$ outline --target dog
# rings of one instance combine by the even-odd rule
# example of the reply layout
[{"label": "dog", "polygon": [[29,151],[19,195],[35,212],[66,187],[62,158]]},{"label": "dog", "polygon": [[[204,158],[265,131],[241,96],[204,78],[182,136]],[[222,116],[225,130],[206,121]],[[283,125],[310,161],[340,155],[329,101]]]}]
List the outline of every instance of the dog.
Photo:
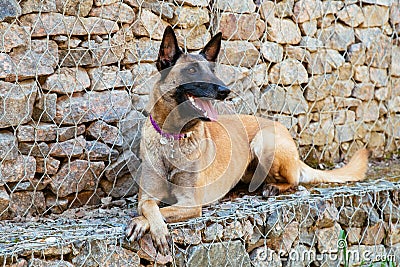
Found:
[{"label": "dog", "polygon": [[[156,63],[159,74],[150,96],[150,114],[143,127],[140,148],[140,154],[142,161],[142,174],[139,180],[138,207],[139,216],[132,219],[126,230],[126,234],[130,241],[138,240],[149,230],[157,250],[166,255],[169,251],[169,236],[166,223],[185,221],[202,215],[202,206],[222,198],[240,181],[253,183],[253,189],[263,182],[265,183],[263,194],[266,197],[279,194],[295,187],[300,183],[309,183],[332,182],[340,183],[363,180],[367,169],[369,152],[365,149],[361,149],[355,154],[347,165],[339,169],[324,171],[313,169],[301,161],[294,141],[287,129],[278,122],[251,115],[217,115],[212,102],[226,100],[230,94],[230,90],[216,75],[214,66],[221,47],[221,33],[215,34],[199,54],[185,53],[179,48],[177,39],[172,28],[167,26],[164,33]],[[161,202],[167,202],[169,206],[159,207]]]}]

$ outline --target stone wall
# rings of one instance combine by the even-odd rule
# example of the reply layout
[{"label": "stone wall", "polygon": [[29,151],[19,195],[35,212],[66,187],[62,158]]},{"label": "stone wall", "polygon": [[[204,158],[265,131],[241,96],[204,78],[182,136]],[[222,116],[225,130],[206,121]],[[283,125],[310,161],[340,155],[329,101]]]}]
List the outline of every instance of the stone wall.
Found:
[{"label": "stone wall", "polygon": [[363,145],[371,148],[375,157],[380,157],[396,152],[400,141],[400,49],[399,45],[400,21],[400,6],[398,0],[327,1],[313,0],[292,1],[210,0],[145,1],[137,0],[0,0],[0,163],[0,218],[28,217],[50,213],[59,213],[70,207],[104,202],[134,195],[136,191],[133,180],[140,163],[137,157],[137,149],[144,109],[150,89],[146,81],[155,71],[154,63],[164,28],[168,25],[174,25],[180,44],[188,51],[200,50],[216,31],[222,31],[224,40],[219,60],[221,64],[217,71],[222,79],[236,92],[235,105],[239,111],[273,117],[285,124],[298,142],[302,156],[312,162],[321,161],[332,162],[341,160]]}]

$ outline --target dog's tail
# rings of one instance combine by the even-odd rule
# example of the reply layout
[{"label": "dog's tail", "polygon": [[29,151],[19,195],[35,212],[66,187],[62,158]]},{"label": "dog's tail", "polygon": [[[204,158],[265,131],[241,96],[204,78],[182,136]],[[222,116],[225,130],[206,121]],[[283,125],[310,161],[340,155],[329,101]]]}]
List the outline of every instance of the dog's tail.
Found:
[{"label": "dog's tail", "polygon": [[367,170],[368,164],[369,151],[366,149],[362,149],[357,151],[348,164],[341,168],[332,170],[325,171],[319,170],[314,169],[305,164],[306,163],[301,162],[301,174],[300,181],[304,183],[314,183],[327,182],[344,183],[350,181],[360,181],[365,179],[365,174]]}]

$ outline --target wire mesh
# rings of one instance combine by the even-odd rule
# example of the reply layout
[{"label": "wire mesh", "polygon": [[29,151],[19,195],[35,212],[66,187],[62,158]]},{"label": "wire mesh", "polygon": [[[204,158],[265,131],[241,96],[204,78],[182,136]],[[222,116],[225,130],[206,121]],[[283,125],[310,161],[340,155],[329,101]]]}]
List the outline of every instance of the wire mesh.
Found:
[{"label": "wire mesh", "polygon": [[[281,0],[67,0],[0,0],[0,219],[4,220],[0,237],[0,262],[5,266],[136,266],[150,264],[218,266],[335,266],[358,263],[395,265],[399,262],[398,191],[397,173],[384,180],[377,179],[389,176],[383,167],[369,173],[370,182],[347,187],[314,190],[309,188],[293,195],[265,201],[256,196],[245,196],[206,207],[202,218],[169,226],[174,241],[172,257],[157,254],[148,236],[136,244],[127,244],[123,236],[124,223],[133,215],[137,190],[135,179],[141,172],[138,151],[142,125],[146,117],[146,107],[153,84],[150,78],[157,71],[155,63],[165,27],[171,24],[185,53],[198,51],[220,30],[223,38],[216,74],[234,91],[233,106],[237,112],[257,115],[279,121],[288,128],[299,149],[301,158],[314,167],[327,168],[339,165],[362,147],[370,148],[375,159],[391,158],[389,169],[397,162],[400,140],[400,0]],[[338,250],[338,239],[347,243]]]}]

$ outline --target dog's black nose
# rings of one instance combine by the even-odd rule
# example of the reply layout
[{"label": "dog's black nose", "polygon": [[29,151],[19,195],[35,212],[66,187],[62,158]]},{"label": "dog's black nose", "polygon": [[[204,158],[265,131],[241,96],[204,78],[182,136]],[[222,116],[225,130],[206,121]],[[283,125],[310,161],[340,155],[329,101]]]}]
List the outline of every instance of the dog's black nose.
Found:
[{"label": "dog's black nose", "polygon": [[217,97],[218,100],[223,100],[228,96],[231,91],[228,87],[224,86],[218,86]]}]

